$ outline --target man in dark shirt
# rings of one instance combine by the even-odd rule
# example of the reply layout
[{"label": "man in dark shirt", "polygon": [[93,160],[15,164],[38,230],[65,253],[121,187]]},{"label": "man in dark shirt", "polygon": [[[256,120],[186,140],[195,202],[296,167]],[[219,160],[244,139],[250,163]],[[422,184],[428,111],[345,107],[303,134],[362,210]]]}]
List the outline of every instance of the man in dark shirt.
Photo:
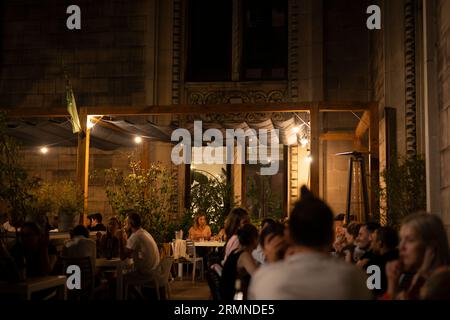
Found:
[{"label": "man in dark shirt", "polygon": [[359,248],[365,252],[360,258],[356,265],[366,270],[369,265],[372,264],[373,260],[377,258],[377,254],[373,250],[373,244],[375,237],[374,237],[376,230],[381,226],[377,223],[370,222],[362,225],[359,231],[358,237],[356,239],[356,243]]},{"label": "man in dark shirt", "polygon": [[386,264],[390,261],[398,259],[399,253],[397,248],[399,240],[398,239],[398,235],[396,230],[390,227],[381,227],[375,231],[374,240],[372,247],[373,252],[376,254],[376,258],[368,262],[368,266],[372,265],[376,265],[380,268],[381,274],[381,289],[374,289],[374,294],[377,296],[383,295],[387,289]]},{"label": "man in dark shirt", "polygon": [[102,223],[102,216],[100,213],[96,213],[90,216],[92,221],[91,222],[90,231],[105,231],[107,230],[105,226]]}]

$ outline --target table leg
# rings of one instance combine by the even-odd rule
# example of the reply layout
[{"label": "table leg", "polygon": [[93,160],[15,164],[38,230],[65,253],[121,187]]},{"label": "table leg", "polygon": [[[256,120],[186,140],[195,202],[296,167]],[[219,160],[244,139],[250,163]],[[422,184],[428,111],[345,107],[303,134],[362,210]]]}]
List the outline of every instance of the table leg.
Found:
[{"label": "table leg", "polygon": [[183,265],[182,263],[178,263],[178,276],[181,281],[183,278]]}]

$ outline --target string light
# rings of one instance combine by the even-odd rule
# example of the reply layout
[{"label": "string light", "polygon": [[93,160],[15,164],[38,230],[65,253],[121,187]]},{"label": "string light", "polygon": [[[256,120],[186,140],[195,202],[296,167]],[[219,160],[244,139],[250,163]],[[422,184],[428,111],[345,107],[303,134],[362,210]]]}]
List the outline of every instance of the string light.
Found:
[{"label": "string light", "polygon": [[309,142],[308,138],[304,137],[300,140],[300,142],[302,146],[303,147],[307,146],[307,145]]},{"label": "string light", "polygon": [[134,141],[136,144],[140,144],[142,141],[142,137],[138,136],[137,135],[134,139]]},{"label": "string light", "polygon": [[48,148],[46,147],[42,147],[41,146],[40,151],[42,154],[47,154],[48,152]]},{"label": "string light", "polygon": [[300,132],[300,127],[297,126],[293,128],[292,131],[296,134]]},{"label": "string light", "polygon": [[311,155],[310,154],[309,152],[308,154],[305,159],[305,160],[307,163],[311,163],[313,160]]}]

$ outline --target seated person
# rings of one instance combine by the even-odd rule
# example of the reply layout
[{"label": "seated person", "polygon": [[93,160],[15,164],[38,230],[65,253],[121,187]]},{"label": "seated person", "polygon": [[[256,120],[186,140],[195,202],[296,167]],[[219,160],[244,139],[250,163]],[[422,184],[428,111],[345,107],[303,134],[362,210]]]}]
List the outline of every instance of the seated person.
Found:
[{"label": "seated person", "polygon": [[233,300],[236,290],[235,284],[239,279],[241,286],[244,296],[245,300],[247,296],[247,290],[251,277],[258,268],[256,263],[252,256],[252,251],[258,246],[258,232],[255,226],[250,224],[246,224],[238,230],[237,234],[240,244],[240,248],[235,250],[230,254],[225,263],[222,271],[222,275],[220,285],[221,293],[223,300]]},{"label": "seated person", "polygon": [[95,269],[96,249],[96,245],[94,241],[89,238],[89,232],[87,228],[82,225],[77,225],[71,232],[71,239],[66,242],[62,250],[62,257],[73,258],[80,258],[89,257],[91,260],[92,268],[93,272]]},{"label": "seated person", "polygon": [[102,224],[102,215],[99,213],[95,213],[89,217],[91,221],[89,230],[92,231],[106,231],[106,227]]},{"label": "seated person", "polygon": [[107,258],[118,257],[122,256],[125,249],[127,238],[125,233],[120,227],[120,222],[116,217],[112,217],[109,221],[108,226],[107,233],[101,236],[98,251],[99,249],[99,256]]},{"label": "seated person", "polygon": [[57,251],[54,245],[50,244],[48,233],[44,234],[40,229],[36,223],[31,222],[27,222],[22,225],[19,235],[20,239],[21,240],[16,242],[10,250],[10,254],[14,259],[17,266],[21,271],[21,278],[45,276],[50,274],[57,260]]},{"label": "seated person", "polygon": [[210,227],[206,224],[206,216],[204,215],[198,215],[195,220],[194,226],[189,229],[189,239],[194,240],[192,241],[197,241],[201,239],[208,240],[211,238],[211,231]]}]

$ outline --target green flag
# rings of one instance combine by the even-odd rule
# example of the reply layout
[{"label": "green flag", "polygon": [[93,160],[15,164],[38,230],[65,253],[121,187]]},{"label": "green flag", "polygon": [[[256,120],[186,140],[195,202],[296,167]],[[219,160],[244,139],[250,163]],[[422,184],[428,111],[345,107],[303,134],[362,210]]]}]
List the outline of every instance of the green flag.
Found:
[{"label": "green flag", "polygon": [[66,95],[67,109],[71,117],[71,120],[73,133],[77,133],[81,131],[81,125],[79,119],[75,100],[74,95],[72,89],[70,85],[66,85]]}]

